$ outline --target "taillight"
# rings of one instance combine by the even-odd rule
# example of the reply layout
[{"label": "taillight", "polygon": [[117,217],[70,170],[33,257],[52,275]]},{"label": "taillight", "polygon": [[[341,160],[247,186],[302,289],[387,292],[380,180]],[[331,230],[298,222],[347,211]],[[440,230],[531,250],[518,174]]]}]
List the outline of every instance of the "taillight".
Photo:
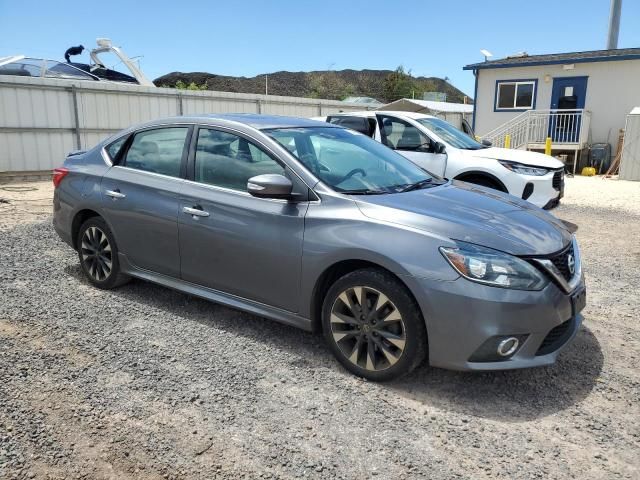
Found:
[{"label": "taillight", "polygon": [[55,168],[53,171],[52,179],[54,187],[57,188],[60,184],[63,179],[69,172],[70,171],[66,168],[62,167],[58,168]]}]

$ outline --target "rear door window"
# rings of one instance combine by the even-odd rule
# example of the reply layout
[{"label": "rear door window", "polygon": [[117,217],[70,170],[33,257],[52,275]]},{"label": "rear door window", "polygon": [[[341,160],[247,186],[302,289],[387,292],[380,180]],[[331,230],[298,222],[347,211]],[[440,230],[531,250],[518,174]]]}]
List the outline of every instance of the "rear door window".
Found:
[{"label": "rear door window", "polygon": [[372,137],[375,130],[375,123],[371,123],[368,118],[356,116],[329,116],[326,122],[354,130],[367,136]]},{"label": "rear door window", "polygon": [[175,177],[180,177],[182,160],[189,127],[170,127],[143,131],[135,134],[132,142],[126,154],[124,165],[129,168]]}]

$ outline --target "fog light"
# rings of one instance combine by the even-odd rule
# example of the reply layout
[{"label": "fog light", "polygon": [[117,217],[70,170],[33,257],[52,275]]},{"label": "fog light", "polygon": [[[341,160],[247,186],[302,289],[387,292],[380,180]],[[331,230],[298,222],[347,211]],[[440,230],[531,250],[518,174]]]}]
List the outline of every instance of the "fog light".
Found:
[{"label": "fog light", "polygon": [[514,337],[509,337],[499,342],[497,349],[497,354],[503,357],[507,357],[515,353],[518,348],[519,344],[518,338]]}]

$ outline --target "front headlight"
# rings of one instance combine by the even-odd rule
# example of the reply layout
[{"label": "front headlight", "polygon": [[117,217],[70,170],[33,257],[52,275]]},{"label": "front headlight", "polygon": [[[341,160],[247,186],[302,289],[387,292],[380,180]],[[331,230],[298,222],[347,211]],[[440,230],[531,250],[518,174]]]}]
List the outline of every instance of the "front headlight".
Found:
[{"label": "front headlight", "polygon": [[542,167],[538,167],[530,166],[514,162],[502,160],[498,160],[499,163],[507,169],[519,174],[535,176],[542,176],[548,173],[549,169]]},{"label": "front headlight", "polygon": [[440,251],[455,270],[461,275],[469,280],[493,286],[521,290],[540,290],[548,284],[548,279],[534,267],[522,259],[505,253],[463,242],[457,242],[457,247],[440,247]]}]

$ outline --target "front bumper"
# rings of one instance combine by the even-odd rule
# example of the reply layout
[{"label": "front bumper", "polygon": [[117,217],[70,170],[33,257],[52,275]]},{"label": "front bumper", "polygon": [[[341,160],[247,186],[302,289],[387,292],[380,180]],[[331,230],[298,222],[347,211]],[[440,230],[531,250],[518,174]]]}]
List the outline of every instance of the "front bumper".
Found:
[{"label": "front bumper", "polygon": [[[427,326],[429,346],[429,362],[433,366],[457,370],[501,370],[533,367],[553,364],[561,351],[575,336],[582,322],[582,317],[579,312],[574,312],[570,295],[563,293],[552,281],[541,291],[523,291],[489,287],[460,278],[454,281],[439,282],[425,279],[418,280],[421,285],[421,293],[418,298]],[[495,362],[495,356],[484,361],[477,361],[479,351],[496,337],[518,336],[521,340],[519,348],[511,357]],[[576,293],[585,287],[582,279],[575,289]]]},{"label": "front bumper", "polygon": [[509,172],[500,179],[506,187],[509,193],[533,204],[541,208],[550,209],[558,205],[561,199],[564,195],[564,173],[562,169],[550,170],[547,174],[540,176],[525,175],[513,172]]}]

